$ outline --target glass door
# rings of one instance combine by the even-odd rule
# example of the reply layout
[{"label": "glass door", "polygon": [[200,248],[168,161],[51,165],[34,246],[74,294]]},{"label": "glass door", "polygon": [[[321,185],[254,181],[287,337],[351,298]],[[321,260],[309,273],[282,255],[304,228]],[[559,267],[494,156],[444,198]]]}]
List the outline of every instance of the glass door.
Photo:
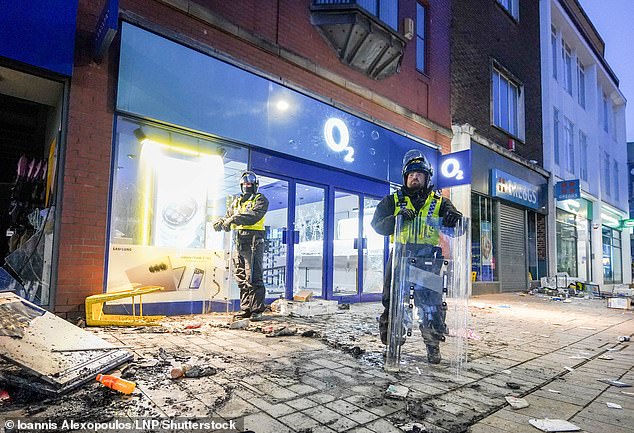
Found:
[{"label": "glass door", "polygon": [[294,227],[292,239],[294,244],[293,279],[293,295],[300,290],[307,289],[313,291],[314,296],[323,296],[324,256],[325,202],[326,188],[300,183],[295,183]]},{"label": "glass door", "polygon": [[333,252],[333,296],[344,296],[357,295],[359,291],[359,249],[363,249],[363,243],[359,241],[359,233],[360,227],[359,223],[360,215],[359,207],[360,199],[359,195],[342,191],[335,191],[334,208],[334,229]]},{"label": "glass door", "polygon": [[366,196],[364,199],[362,233],[363,231],[363,238],[362,261],[363,265],[362,294],[382,294],[384,277],[384,269],[386,254],[386,237],[382,236],[375,232],[371,225],[372,218],[380,200],[376,198]]},{"label": "glass door", "polygon": [[278,178],[260,175],[259,180],[260,184],[259,190],[269,201],[269,206],[265,221],[266,237],[263,264],[263,275],[267,298],[278,298],[286,295],[287,263],[288,246],[287,241],[288,219],[289,182]]}]

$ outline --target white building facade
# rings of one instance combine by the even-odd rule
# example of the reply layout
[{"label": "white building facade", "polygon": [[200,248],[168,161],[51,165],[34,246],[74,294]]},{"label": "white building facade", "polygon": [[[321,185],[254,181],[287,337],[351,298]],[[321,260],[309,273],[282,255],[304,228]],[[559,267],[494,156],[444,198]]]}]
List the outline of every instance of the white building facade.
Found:
[{"label": "white building facade", "polygon": [[[630,228],[622,228],[622,221],[629,218],[627,152],[625,116],[626,101],[618,86],[618,79],[603,57],[604,42],[576,0],[540,0],[540,22],[542,69],[542,99],[544,167],[551,175],[549,190],[548,242],[550,246],[549,273],[565,272],[573,277],[599,284],[602,290],[609,290],[616,284],[631,282]],[[578,195],[575,181],[579,183]]]}]

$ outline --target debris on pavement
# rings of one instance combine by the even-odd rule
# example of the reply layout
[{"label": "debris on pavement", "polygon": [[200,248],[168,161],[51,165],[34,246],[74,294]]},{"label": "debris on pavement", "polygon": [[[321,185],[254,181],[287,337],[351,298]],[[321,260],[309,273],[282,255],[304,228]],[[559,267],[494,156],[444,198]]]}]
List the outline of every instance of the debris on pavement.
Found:
[{"label": "debris on pavement", "polygon": [[608,298],[607,301],[607,308],[616,309],[623,309],[628,310],[632,308],[632,303],[630,298],[622,297],[618,297],[620,298]]},{"label": "debris on pavement", "polygon": [[633,392],[621,391],[621,393],[626,395],[633,396],[634,396],[634,393]]},{"label": "debris on pavement", "polygon": [[612,356],[608,355],[602,355],[597,358],[597,359],[604,360],[614,360],[614,358]]},{"label": "debris on pavement", "polygon": [[568,366],[564,366],[564,370],[565,369],[570,372],[574,372],[576,370],[573,368]]},{"label": "debris on pavement", "polygon": [[297,328],[292,328],[284,325],[279,327],[269,326],[265,327],[262,331],[268,337],[272,337],[291,336],[297,334]]},{"label": "debris on pavement", "polygon": [[307,302],[311,299],[313,295],[313,290],[303,289],[301,290],[300,290],[293,296],[293,300],[299,302]]},{"label": "debris on pavement", "polygon": [[630,336],[619,336],[618,339],[619,342],[629,342],[630,340]]},{"label": "debris on pavement", "polygon": [[520,409],[525,408],[529,406],[529,403],[523,398],[519,398],[511,396],[506,396],[505,399],[513,409]]},{"label": "debris on pavement", "polygon": [[521,388],[521,385],[515,382],[506,382],[506,385],[508,388],[516,390]]},{"label": "debris on pavement", "polygon": [[111,375],[98,374],[96,377],[96,381],[109,388],[120,392],[124,394],[132,394],[136,387],[136,383]]},{"label": "debris on pavement", "polygon": [[317,331],[316,331],[312,329],[308,329],[310,330],[303,331],[301,334],[302,337],[312,337],[318,335]]},{"label": "debris on pavement", "polygon": [[561,391],[553,389],[550,389],[549,387],[548,392],[559,394],[561,393]]},{"label": "debris on pavement", "polygon": [[565,420],[557,419],[550,419],[546,418],[544,419],[529,419],[528,423],[545,432],[558,432],[577,431],[582,430],[577,426]]},{"label": "debris on pavement", "polygon": [[622,406],[618,404],[610,402],[606,402],[606,404],[608,408],[617,409],[622,409]]},{"label": "debris on pavement", "polygon": [[616,380],[608,379],[596,379],[599,381],[613,386],[620,387],[631,387],[632,385],[627,383]]},{"label": "debris on pavement", "polygon": [[239,320],[230,323],[229,328],[232,329],[245,329],[249,326],[250,322],[251,321],[247,318]]},{"label": "debris on pavement", "polygon": [[194,323],[186,325],[184,329],[197,329],[201,327],[202,325],[202,323],[198,322],[196,323]]},{"label": "debris on pavement", "polygon": [[0,406],[2,406],[9,403],[11,399],[9,394],[8,391],[4,390],[5,389],[0,389]]},{"label": "debris on pavement", "polygon": [[97,373],[111,370],[133,358],[132,354],[93,334],[80,328],[28,301],[12,293],[0,293],[0,345],[3,349],[2,356],[23,370],[29,373],[28,378],[20,374],[0,372],[6,381],[16,385],[29,387],[38,392],[51,395],[65,393],[93,379]]},{"label": "debris on pavement", "polygon": [[395,399],[404,400],[407,396],[409,392],[409,388],[401,385],[390,384],[385,393],[385,397]]}]

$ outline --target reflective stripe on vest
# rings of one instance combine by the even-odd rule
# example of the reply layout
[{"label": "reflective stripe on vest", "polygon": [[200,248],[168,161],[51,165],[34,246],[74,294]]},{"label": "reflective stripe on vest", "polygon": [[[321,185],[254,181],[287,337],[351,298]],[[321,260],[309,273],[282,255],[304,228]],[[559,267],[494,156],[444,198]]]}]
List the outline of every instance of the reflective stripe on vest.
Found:
[{"label": "reflective stripe on vest", "polygon": [[[234,200],[233,206],[234,214],[239,213],[245,213],[246,211],[250,211],[253,207],[257,198],[261,195],[259,193],[251,198],[242,202],[238,199]],[[232,224],[232,229],[256,230],[263,231],[265,230],[265,215],[260,220],[255,223],[251,225],[240,225]]]},{"label": "reflective stripe on vest", "polygon": [[[438,245],[439,241],[439,235],[436,229],[427,225],[425,220],[429,217],[439,218],[440,206],[443,197],[435,193],[430,193],[427,198],[423,206],[419,211],[415,219],[406,223],[402,228],[401,232],[398,239],[399,243],[410,243],[421,244]],[[397,215],[401,207],[401,200],[399,200],[398,193],[393,194],[395,205],[394,215]],[[405,207],[414,211],[415,208],[408,196],[404,196]],[[394,243],[394,235],[389,239]]]}]

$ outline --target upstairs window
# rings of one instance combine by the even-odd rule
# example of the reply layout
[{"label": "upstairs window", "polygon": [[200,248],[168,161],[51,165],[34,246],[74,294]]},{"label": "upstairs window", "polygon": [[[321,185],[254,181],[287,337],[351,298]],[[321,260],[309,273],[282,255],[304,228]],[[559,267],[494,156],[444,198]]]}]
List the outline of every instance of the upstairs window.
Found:
[{"label": "upstairs window", "polygon": [[574,174],[576,169],[575,164],[575,156],[574,141],[573,136],[574,127],[571,121],[567,118],[565,118],[564,123],[564,133],[565,147],[567,151],[568,156],[567,160],[568,163],[567,168],[569,172]]},{"label": "upstairs window", "polygon": [[563,70],[563,85],[566,91],[572,96],[572,52],[570,48],[564,43],[562,43],[562,48]]},{"label": "upstairs window", "polygon": [[579,105],[585,109],[586,107],[585,83],[585,69],[581,62],[577,60],[577,73],[578,95],[578,99]]},{"label": "upstairs window", "polygon": [[551,41],[552,71],[552,75],[555,80],[559,79],[558,78],[558,72],[557,63],[558,59],[557,52],[558,54],[557,47],[557,31],[555,27],[551,27]]},{"label": "upstairs window", "polygon": [[519,0],[497,0],[500,5],[516,20],[519,20]]},{"label": "upstairs window", "polygon": [[604,163],[603,161],[604,169],[604,174],[603,179],[604,191],[607,196],[611,196],[611,188],[610,183],[611,185],[610,166],[610,160],[609,156],[607,152],[604,152]]},{"label": "upstairs window", "polygon": [[554,156],[554,161],[556,165],[560,165],[560,117],[559,110],[555,108],[553,118],[553,134]]},{"label": "upstairs window", "polygon": [[579,140],[581,153],[580,174],[582,180],[587,181],[588,179],[588,159],[587,161],[588,150],[587,137],[580,129],[579,134]]},{"label": "upstairs window", "polygon": [[617,202],[620,198],[619,191],[620,184],[619,186],[619,168],[618,163],[615,159],[613,163],[614,177],[614,197]]},{"label": "upstairs window", "polygon": [[426,72],[426,56],[427,52],[426,47],[426,16],[427,14],[426,7],[417,2],[416,9],[416,68],[421,72]]},{"label": "upstairs window", "polygon": [[[398,30],[398,0],[357,0],[357,4],[375,16],[395,30]],[[336,1],[332,3],[348,3],[346,2]]]},{"label": "upstairs window", "polygon": [[520,105],[520,96],[521,88],[509,78],[495,68],[492,75],[492,90],[493,124],[498,127],[506,131],[510,134],[516,137],[521,137],[521,132],[519,128],[519,121],[521,113],[523,113],[523,109]]},{"label": "upstairs window", "polygon": [[605,132],[609,132],[609,114],[610,110],[609,107],[609,103],[607,95],[606,96],[604,92],[602,99],[602,114],[601,119],[602,117],[603,128]]}]

